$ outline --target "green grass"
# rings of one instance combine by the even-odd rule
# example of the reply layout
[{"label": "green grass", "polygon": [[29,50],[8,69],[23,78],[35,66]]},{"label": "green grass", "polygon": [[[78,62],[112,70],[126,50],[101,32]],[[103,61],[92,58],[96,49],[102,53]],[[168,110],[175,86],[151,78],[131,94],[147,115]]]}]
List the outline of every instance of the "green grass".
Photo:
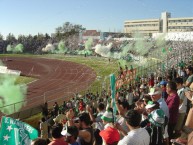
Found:
[{"label": "green grass", "polygon": [[25,84],[35,81],[37,79],[29,77],[19,76],[16,80],[16,82],[14,83],[19,84]]}]

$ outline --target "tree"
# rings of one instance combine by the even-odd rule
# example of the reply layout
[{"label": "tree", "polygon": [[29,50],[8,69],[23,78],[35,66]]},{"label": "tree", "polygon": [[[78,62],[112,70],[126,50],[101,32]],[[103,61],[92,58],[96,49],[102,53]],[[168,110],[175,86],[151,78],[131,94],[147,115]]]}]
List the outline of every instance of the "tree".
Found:
[{"label": "tree", "polygon": [[81,25],[76,24],[74,25],[69,22],[65,22],[63,25],[56,28],[56,33],[63,33],[65,37],[66,35],[68,38],[69,35],[73,35],[78,33],[86,29]]},{"label": "tree", "polygon": [[16,39],[14,35],[10,33],[9,33],[6,38],[6,40],[8,44],[12,44],[16,42]]},{"label": "tree", "polygon": [[0,32],[0,40],[3,40],[3,36]]}]

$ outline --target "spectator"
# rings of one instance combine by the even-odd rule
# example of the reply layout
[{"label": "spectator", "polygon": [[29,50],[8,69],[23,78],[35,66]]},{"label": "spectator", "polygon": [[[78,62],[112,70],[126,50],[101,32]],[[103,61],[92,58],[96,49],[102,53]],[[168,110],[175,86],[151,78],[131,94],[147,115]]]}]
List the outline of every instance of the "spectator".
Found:
[{"label": "spectator", "polygon": [[179,135],[182,128],[182,126],[184,122],[185,117],[187,108],[187,97],[186,99],[183,85],[183,79],[181,78],[176,78],[175,83],[176,81],[177,89],[178,89],[177,92],[180,99],[179,111],[178,116],[178,120],[175,128],[175,132],[178,136]]},{"label": "spectator", "polygon": [[[94,138],[93,133],[93,129],[91,127],[91,122],[89,114],[85,112],[84,112],[80,114],[79,118],[79,122],[77,127],[79,128],[79,141],[81,144],[82,145],[93,145]],[[71,111],[68,111],[66,116],[69,120],[69,124],[70,126],[74,126],[74,123],[72,119],[73,119],[74,115],[74,114],[73,110],[69,110]]]},{"label": "spectator", "polygon": [[[120,124],[123,129],[127,132],[129,132],[129,129],[127,125],[126,126],[126,121],[124,117],[127,112],[129,108],[129,105],[127,101],[124,101],[122,102],[118,100],[116,100],[116,106],[118,110],[118,114],[116,118],[116,122]],[[121,134],[121,138],[123,138],[123,137]]]},{"label": "spectator", "polygon": [[146,87],[142,84],[139,89],[140,93],[140,98],[138,99],[143,99],[144,95],[145,95],[145,91]]},{"label": "spectator", "polygon": [[65,142],[64,138],[61,134],[63,127],[61,124],[57,124],[59,125],[54,125],[52,128],[51,133],[52,137],[52,141],[47,145],[68,145],[67,142]]},{"label": "spectator", "polygon": [[44,105],[42,108],[42,112],[43,118],[44,116],[46,120],[48,116],[48,105],[46,101]]},{"label": "spectator", "polygon": [[188,77],[185,83],[186,88],[187,87],[191,86],[190,85],[193,81],[193,67],[192,66],[188,66],[186,69],[186,74],[187,72]]},{"label": "spectator", "polygon": [[70,144],[68,145],[81,145],[75,140],[77,140],[78,134],[78,128],[75,126],[68,126],[67,129],[62,131],[61,134],[66,137],[65,141],[68,143]]},{"label": "spectator", "polygon": [[165,140],[165,135],[163,135],[163,133],[168,122],[168,118],[165,115],[164,111],[161,109],[159,109],[159,104],[160,103],[156,102],[149,101],[146,107],[148,114],[148,118],[141,123],[141,126],[146,128],[149,133],[150,137],[150,145],[163,145]]},{"label": "spectator", "polygon": [[38,139],[33,140],[31,144],[32,145],[47,145],[47,141],[45,139],[41,138],[36,138]]},{"label": "spectator", "polygon": [[169,116],[168,131],[169,137],[170,139],[174,137],[173,134],[174,129],[176,125],[178,117],[179,105],[180,102],[179,97],[177,93],[177,88],[176,83],[171,81],[170,83],[169,81],[166,87],[166,90],[168,94],[168,97],[166,101],[167,105],[169,109]]},{"label": "spectator", "polygon": [[90,117],[93,122],[96,123],[95,129],[96,128],[94,132],[95,140],[95,144],[100,145],[102,144],[102,139],[100,135],[99,134],[100,131],[104,129],[104,123],[103,125],[102,120],[101,118],[105,112],[105,105],[103,103],[99,103],[97,109],[98,113],[96,118],[94,117],[92,113],[92,109],[88,106],[86,107]]},{"label": "spectator", "polygon": [[162,90],[162,96],[166,101],[168,96],[168,95],[166,91],[166,87],[167,83],[166,81],[161,81],[160,84],[160,86]]},{"label": "spectator", "polygon": [[[148,133],[144,128],[140,128],[141,116],[136,110],[132,110],[128,111],[128,112],[125,117],[126,119],[126,123],[128,127],[130,130],[127,135],[125,134],[126,135],[123,139],[119,141],[118,145],[132,145],[130,144],[137,145],[149,145],[150,141],[150,137]],[[124,131],[125,130],[121,130],[123,129],[118,127],[120,131]]]},{"label": "spectator", "polygon": [[48,125],[49,127],[48,123],[47,123],[45,118],[43,117],[41,120],[40,127],[40,131],[41,133],[40,134],[41,138],[46,139],[48,139]]},{"label": "spectator", "polygon": [[58,114],[59,108],[59,106],[57,102],[56,101],[54,105],[54,111],[53,109],[54,113],[55,118]]},{"label": "spectator", "polygon": [[153,88],[151,88],[149,93],[148,93],[151,97],[152,101],[155,101],[159,103],[160,107],[160,109],[162,109],[167,117],[169,118],[169,110],[167,105],[164,99],[161,94],[162,92],[161,88],[157,87]]},{"label": "spectator", "polygon": [[118,131],[115,127],[114,129],[113,121],[114,119],[113,114],[112,112],[108,110],[108,111],[105,112],[101,118],[102,119],[105,126],[104,125],[104,130],[100,131],[100,133],[99,133],[103,140],[103,145],[109,144],[110,145],[116,145],[120,139],[120,136]]}]

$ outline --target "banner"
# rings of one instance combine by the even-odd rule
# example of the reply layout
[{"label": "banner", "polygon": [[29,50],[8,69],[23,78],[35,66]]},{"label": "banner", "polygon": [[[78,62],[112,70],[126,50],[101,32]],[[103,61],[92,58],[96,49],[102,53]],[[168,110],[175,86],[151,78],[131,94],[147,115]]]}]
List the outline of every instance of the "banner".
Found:
[{"label": "banner", "polygon": [[116,121],[116,118],[115,118],[117,110],[115,102],[115,84],[116,80],[115,79],[115,75],[113,74],[110,75],[110,79],[111,93],[113,105],[112,107],[113,107],[114,121]]},{"label": "banner", "polygon": [[27,124],[18,120],[8,117],[3,116],[1,120],[0,138],[0,144],[5,145],[30,145],[32,140],[36,139],[38,136],[38,131],[34,128]]}]

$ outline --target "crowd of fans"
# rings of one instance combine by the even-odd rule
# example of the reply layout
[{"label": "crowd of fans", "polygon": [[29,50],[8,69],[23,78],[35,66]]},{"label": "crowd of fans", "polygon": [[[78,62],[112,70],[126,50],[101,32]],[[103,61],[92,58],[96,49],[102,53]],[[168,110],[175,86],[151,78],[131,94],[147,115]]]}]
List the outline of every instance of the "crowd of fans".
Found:
[{"label": "crowd of fans", "polygon": [[33,141],[33,145],[42,145],[46,144],[53,145],[121,145],[166,145],[178,143],[192,145],[193,143],[192,136],[193,132],[193,110],[192,106],[193,100],[193,68],[191,64],[186,64],[182,72],[175,68],[171,71],[169,71],[165,77],[158,76],[157,79],[153,74],[148,77],[141,77],[135,83],[129,84],[124,84],[125,77],[129,76],[133,70],[131,70],[120,68],[120,75],[116,78],[123,83],[116,83],[116,92],[115,101],[113,101],[111,94],[111,90],[103,90],[100,94],[89,92],[83,96],[78,94],[73,98],[59,106],[56,101],[53,105],[53,109],[49,111],[47,103],[45,103],[42,113],[43,116],[39,126],[40,134],[39,138]]}]

